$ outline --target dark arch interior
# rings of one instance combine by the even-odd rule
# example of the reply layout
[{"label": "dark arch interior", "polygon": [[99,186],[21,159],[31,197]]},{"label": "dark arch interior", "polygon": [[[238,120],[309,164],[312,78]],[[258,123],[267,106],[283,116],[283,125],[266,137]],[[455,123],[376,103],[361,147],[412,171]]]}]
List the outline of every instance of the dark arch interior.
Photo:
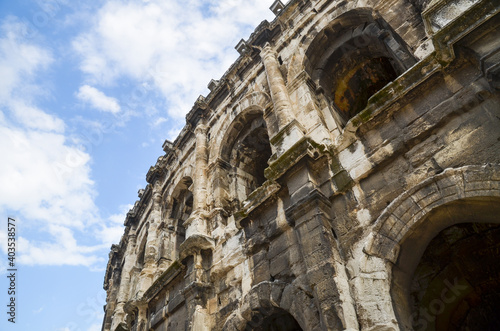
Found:
[{"label": "dark arch interior", "polygon": [[253,191],[265,182],[264,170],[268,165],[268,161],[272,153],[267,130],[266,124],[261,114],[255,114],[247,118],[245,122],[240,124],[237,134],[234,138],[232,145],[229,162],[233,168],[232,180],[240,200],[244,199]]},{"label": "dark arch interior", "polygon": [[389,57],[385,56],[374,57],[368,56],[359,51],[357,51],[337,59],[333,58],[326,69],[324,75],[322,76],[321,83],[327,95],[331,98],[335,108],[338,111],[343,123],[347,121],[365,108],[370,97],[389,83],[395,79],[398,75],[396,68]]},{"label": "dark arch interior", "polygon": [[251,321],[249,321],[245,330],[262,331],[302,331],[302,329],[298,323],[293,316],[284,310],[275,308],[273,309],[271,314],[266,314],[265,312],[254,315]]},{"label": "dark arch interior", "polygon": [[404,42],[381,17],[379,17],[369,9],[360,8],[343,14],[322,30],[315,38],[306,53],[306,70],[318,87],[324,94],[325,100],[332,110],[336,119],[341,125],[345,125],[348,120],[363,110],[367,105],[369,98],[404,72],[408,68],[415,63],[414,57],[409,52]]},{"label": "dark arch interior", "polygon": [[500,316],[498,312],[500,305],[500,224],[482,223],[462,223],[444,229],[433,239],[427,247],[414,273],[410,290],[412,314],[412,322],[414,330],[441,330],[445,331],[458,330],[500,330]]},{"label": "dark arch interior", "polygon": [[175,240],[176,252],[178,252],[180,245],[185,239],[185,230],[184,223],[189,217],[192,211],[193,207],[193,197],[192,193],[189,189],[193,182],[191,178],[187,177],[188,178],[184,178],[174,191],[173,196],[172,203],[171,212],[170,216],[174,223],[170,225],[170,229],[176,232]]}]

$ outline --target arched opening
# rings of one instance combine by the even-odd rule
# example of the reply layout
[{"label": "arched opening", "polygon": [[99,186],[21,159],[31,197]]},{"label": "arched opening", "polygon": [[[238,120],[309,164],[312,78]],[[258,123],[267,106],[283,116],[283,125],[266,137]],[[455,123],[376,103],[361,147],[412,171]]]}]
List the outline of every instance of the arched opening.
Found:
[{"label": "arched opening", "polygon": [[140,243],[137,247],[138,247],[136,265],[136,267],[139,271],[143,268],[145,261],[146,248],[147,238],[149,228],[149,224],[146,224],[145,228],[143,230],[143,234]]},{"label": "arched opening", "polygon": [[174,231],[175,235],[174,239],[175,243],[174,245],[175,249],[175,258],[178,258],[178,254],[180,246],[185,239],[185,230],[184,223],[189,217],[193,209],[193,196],[191,191],[191,187],[193,183],[191,178],[187,177],[183,178],[173,192],[172,197],[169,229]]},{"label": "arched opening", "polygon": [[438,234],[427,247],[414,274],[410,292],[412,308],[413,326],[414,330],[471,330],[500,330],[500,317],[497,313],[500,305],[500,224],[465,223],[449,227]]},{"label": "arched opening", "polygon": [[254,314],[251,321],[248,322],[245,330],[260,331],[302,331],[302,329],[298,323],[295,319],[291,314],[284,310],[279,308],[274,307],[269,309],[261,308],[258,313]]},{"label": "arched opening", "polygon": [[227,133],[225,139],[225,145],[222,149],[222,160],[230,165],[229,178],[228,184],[234,210],[240,209],[240,203],[246,199],[250,193],[262,185],[265,181],[264,171],[268,164],[267,162],[272,154],[266,123],[264,119],[261,111],[253,110],[242,114],[235,119]]},{"label": "arched opening", "polygon": [[371,9],[361,8],[342,14],[317,35],[306,52],[306,59],[305,68],[315,83],[325,99],[338,123],[343,127],[348,120],[363,110],[367,105],[369,98],[404,72],[416,62],[413,56],[404,42],[381,17],[377,17],[373,14]]},{"label": "arched opening", "polygon": [[433,210],[415,225],[401,241],[399,257],[393,269],[392,294],[395,311],[403,330],[500,330],[500,319],[496,315],[500,302],[500,199],[495,197],[474,197],[450,202]]}]

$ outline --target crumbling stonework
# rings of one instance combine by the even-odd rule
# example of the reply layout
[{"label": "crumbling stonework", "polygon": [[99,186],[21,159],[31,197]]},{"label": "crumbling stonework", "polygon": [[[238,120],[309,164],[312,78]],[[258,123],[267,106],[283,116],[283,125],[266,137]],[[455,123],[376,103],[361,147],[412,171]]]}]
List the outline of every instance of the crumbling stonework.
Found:
[{"label": "crumbling stonework", "polygon": [[271,8],[276,15],[274,22],[264,21],[247,40],[236,45],[241,55],[220,80],[209,82],[210,94],[199,98],[187,116],[187,124],[175,141],[163,144],[165,153],[147,173],[148,186],[139,192],[139,200],[127,215],[124,234],[119,244],[112,247],[104,284],[107,294],[103,331],[138,330],[487,330],[500,329],[497,314],[500,298],[500,0],[370,1],[291,0],[285,5],[277,0]]}]

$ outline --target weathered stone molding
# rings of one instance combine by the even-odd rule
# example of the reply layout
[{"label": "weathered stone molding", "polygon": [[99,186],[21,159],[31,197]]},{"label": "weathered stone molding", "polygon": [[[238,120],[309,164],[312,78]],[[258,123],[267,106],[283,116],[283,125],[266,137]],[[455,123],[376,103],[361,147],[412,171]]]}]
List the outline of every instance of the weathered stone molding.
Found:
[{"label": "weathered stone molding", "polygon": [[432,3],[422,14],[427,32],[432,38],[436,52],[436,56],[440,63],[446,66],[455,58],[454,48],[454,44],[462,38],[480,25],[484,23],[492,17],[500,12],[500,1],[480,0],[463,1],[459,0],[440,0]]},{"label": "weathered stone molding", "polygon": [[194,234],[186,239],[181,245],[179,251],[180,249],[179,255],[180,261],[191,255],[199,255],[200,250],[204,250],[208,249],[212,250],[214,247],[214,242],[212,238],[205,235],[198,234]]},{"label": "weathered stone molding", "polygon": [[311,139],[307,137],[303,137],[278,158],[274,160],[272,160],[269,166],[265,171],[265,176],[270,180],[276,180],[282,176],[289,169],[299,162],[303,157],[308,156],[314,159],[318,158],[326,152],[326,150],[323,146],[316,143]]},{"label": "weathered stone molding", "polygon": [[399,253],[399,243],[421,220],[433,210],[450,202],[467,198],[486,197],[500,197],[500,165],[494,164],[489,164],[482,166],[469,166],[453,169],[447,169],[442,173],[427,179],[402,194],[389,205],[376,220],[368,242],[364,246],[364,253],[384,258],[395,264]]},{"label": "weathered stone molding", "polygon": [[241,229],[241,222],[248,217],[248,215],[276,193],[280,190],[281,186],[275,182],[271,181],[266,181],[263,185],[258,188],[249,195],[248,199],[243,202],[243,206],[241,210],[235,213],[234,218],[235,218],[236,226]]},{"label": "weathered stone molding", "polygon": [[166,286],[178,275],[185,269],[184,265],[178,261],[174,261],[166,271],[161,275],[158,278],[143,295],[143,299],[148,301],[152,299],[156,295]]}]

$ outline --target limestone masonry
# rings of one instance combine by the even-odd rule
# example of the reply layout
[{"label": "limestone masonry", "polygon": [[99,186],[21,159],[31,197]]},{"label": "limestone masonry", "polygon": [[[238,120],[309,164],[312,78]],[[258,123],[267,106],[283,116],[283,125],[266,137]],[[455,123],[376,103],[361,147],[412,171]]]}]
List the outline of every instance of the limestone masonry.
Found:
[{"label": "limestone masonry", "polygon": [[123,238],[111,248],[104,284],[107,295],[103,331],[229,330],[500,330],[500,89],[500,0],[392,0],[372,1],[292,0],[285,4],[278,0],[270,7],[277,17],[271,22],[263,21],[251,36],[235,46],[241,56],[220,79],[209,82],[210,93],[197,99],[177,140],[163,143],[164,153],[146,175],[148,184],[126,218]]}]

